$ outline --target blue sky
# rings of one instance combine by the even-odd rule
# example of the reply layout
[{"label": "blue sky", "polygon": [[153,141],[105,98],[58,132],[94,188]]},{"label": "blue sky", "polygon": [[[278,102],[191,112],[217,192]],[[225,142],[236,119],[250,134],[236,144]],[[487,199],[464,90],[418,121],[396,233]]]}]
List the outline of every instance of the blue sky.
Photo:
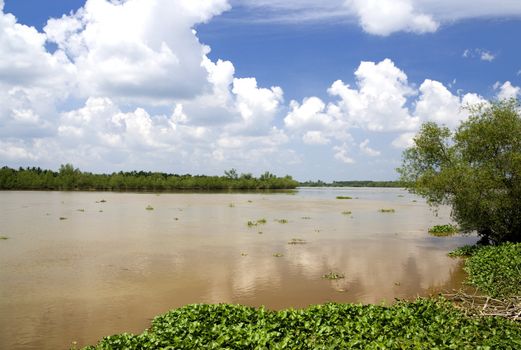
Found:
[{"label": "blue sky", "polygon": [[469,116],[463,106],[497,98],[521,97],[521,50],[515,42],[521,33],[521,3],[515,0],[487,1],[404,0],[338,1],[319,2],[308,0],[211,0],[203,2],[184,0],[70,1],[0,0],[0,89],[0,164],[11,166],[38,166],[55,169],[67,161],[84,170],[102,172],[139,169],[182,173],[221,174],[230,167],[257,175],[267,169],[279,175],[290,174],[300,180],[395,179],[402,152],[423,122],[435,121],[453,128]]}]

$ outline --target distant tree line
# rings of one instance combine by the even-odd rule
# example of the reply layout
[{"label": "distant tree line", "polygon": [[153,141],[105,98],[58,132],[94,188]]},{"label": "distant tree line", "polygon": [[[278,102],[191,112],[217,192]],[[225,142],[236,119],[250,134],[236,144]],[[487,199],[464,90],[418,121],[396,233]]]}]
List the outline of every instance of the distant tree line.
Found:
[{"label": "distant tree line", "polygon": [[95,174],[88,172],[82,172],[71,164],[65,164],[60,167],[59,171],[46,170],[36,167],[14,169],[7,167],[0,168],[0,190],[53,190],[72,191],[76,190],[87,191],[91,190],[102,191],[169,191],[192,190],[265,190],[294,189],[300,184],[290,176],[278,177],[273,174],[266,172],[256,179],[251,173],[240,174],[234,169],[225,172],[225,176],[185,175],[171,174],[159,172],[132,171],[128,172],[115,172],[111,174]]},{"label": "distant tree line", "polygon": [[334,181],[329,183],[319,180],[316,181],[312,181],[300,182],[299,186],[308,187],[390,187],[399,188],[406,187],[405,183],[401,181],[368,181],[370,180],[362,181]]}]

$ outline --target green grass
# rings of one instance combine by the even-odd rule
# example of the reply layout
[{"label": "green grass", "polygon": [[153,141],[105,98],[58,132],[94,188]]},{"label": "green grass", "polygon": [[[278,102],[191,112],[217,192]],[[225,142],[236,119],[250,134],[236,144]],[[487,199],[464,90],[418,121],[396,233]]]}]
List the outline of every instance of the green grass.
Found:
[{"label": "green grass", "polygon": [[480,290],[493,297],[507,297],[515,295],[521,295],[521,244],[506,243],[498,246],[485,246],[478,249],[465,261],[465,271],[469,274],[468,279],[469,283],[475,286]]},{"label": "green grass", "polygon": [[380,211],[378,212],[385,213],[395,213],[395,209],[389,208],[383,208],[378,210]]},{"label": "green grass", "polygon": [[513,322],[498,318],[469,318],[443,299],[419,299],[413,302],[400,301],[391,306],[343,304],[329,303],[297,310],[291,309],[275,311],[238,305],[221,304],[217,305],[199,304],[185,306],[154,318],[150,327],[139,335],[125,333],[106,337],[96,345],[84,349],[91,350],[126,349],[130,350],[145,349],[517,349],[521,348],[521,327]]},{"label": "green grass", "polygon": [[348,196],[337,196],[336,199],[352,199],[352,197]]},{"label": "green grass", "polygon": [[344,274],[339,273],[335,272],[329,272],[329,273],[322,276],[322,278],[330,280],[334,280],[341,279],[345,278]]},{"label": "green grass", "polygon": [[447,225],[436,225],[428,229],[429,234],[434,235],[432,236],[442,237],[451,236],[459,232],[459,228],[457,226],[449,224],[445,224]]}]

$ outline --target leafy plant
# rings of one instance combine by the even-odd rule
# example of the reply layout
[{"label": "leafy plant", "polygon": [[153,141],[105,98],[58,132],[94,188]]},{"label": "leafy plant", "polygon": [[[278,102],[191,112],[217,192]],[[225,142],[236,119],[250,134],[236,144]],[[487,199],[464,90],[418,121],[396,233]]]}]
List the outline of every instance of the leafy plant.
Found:
[{"label": "leafy plant", "polygon": [[334,280],[341,279],[345,278],[344,274],[339,273],[335,272],[330,272],[322,276],[322,278],[330,280]]},{"label": "leafy plant", "polygon": [[469,274],[468,279],[470,283],[489,295],[495,297],[506,297],[521,294],[521,244],[506,243],[499,246],[484,246],[474,252],[465,262],[465,270]]},{"label": "leafy plant", "polygon": [[448,256],[453,257],[469,257],[471,256],[481,248],[481,246],[475,245],[466,245],[461,247],[460,247],[451,252],[448,253]]},{"label": "leafy plant", "polygon": [[429,229],[428,231],[431,235],[439,237],[449,236],[453,235],[458,232],[459,232],[459,228],[457,226],[449,224],[444,224],[446,225],[436,225],[430,228]]},{"label": "leafy plant", "polygon": [[275,311],[238,305],[221,304],[217,305],[198,304],[186,306],[155,317],[150,328],[139,335],[124,333],[107,337],[94,346],[84,348],[90,350],[126,349],[130,350],[147,349],[361,349],[515,349],[521,347],[521,328],[513,322],[498,318],[468,318],[444,299],[419,299],[413,302],[400,301],[391,306],[363,305],[329,303],[297,310],[289,309]]}]

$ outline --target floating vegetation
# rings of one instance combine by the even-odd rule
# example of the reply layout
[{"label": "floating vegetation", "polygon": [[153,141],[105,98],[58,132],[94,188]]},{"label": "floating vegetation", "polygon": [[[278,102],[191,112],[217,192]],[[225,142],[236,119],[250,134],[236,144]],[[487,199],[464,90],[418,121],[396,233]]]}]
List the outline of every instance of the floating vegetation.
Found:
[{"label": "floating vegetation", "polygon": [[6,240],[10,238],[6,236],[0,236],[0,240]]},{"label": "floating vegetation", "polygon": [[99,212],[103,212],[103,210],[99,210]]},{"label": "floating vegetation", "polygon": [[258,231],[258,234],[263,234],[263,232],[262,231]]},{"label": "floating vegetation", "polygon": [[330,280],[336,280],[345,278],[344,274],[336,272],[330,272],[322,276],[322,278]]},{"label": "floating vegetation", "polygon": [[481,247],[482,246],[476,245],[466,245],[455,249],[455,250],[448,253],[449,258],[450,257],[469,257],[471,256],[478,251]]},{"label": "floating vegetation", "polygon": [[293,245],[305,244],[308,242],[303,239],[297,238],[292,238],[289,242],[288,240],[288,244]]},{"label": "floating vegetation", "polygon": [[304,216],[302,217],[301,218],[301,219],[308,220],[312,219],[311,218],[310,216]]},{"label": "floating vegetation", "polygon": [[353,213],[350,211],[343,211],[342,214],[345,215],[350,215]]},{"label": "floating vegetation", "polygon": [[251,200],[246,201],[249,203],[250,203],[254,202]]},{"label": "floating vegetation", "polygon": [[346,199],[352,199],[352,197],[348,196],[337,196],[336,199],[343,199],[341,200]]},{"label": "floating vegetation", "polygon": [[428,232],[432,235],[434,236],[441,237],[451,236],[458,232],[459,232],[459,228],[457,226],[449,224],[445,224],[447,225],[436,225],[430,228],[429,228]]},{"label": "floating vegetation", "polygon": [[78,212],[85,212],[85,209],[77,209]]},{"label": "floating vegetation", "polygon": [[147,207],[145,209],[150,211],[155,209],[150,205],[147,205]]},{"label": "floating vegetation", "polygon": [[276,219],[275,221],[281,224],[285,224],[289,222],[288,221],[287,219]]},{"label": "floating vegetation", "polygon": [[264,218],[254,221],[250,220],[247,222],[247,226],[250,227],[256,226],[262,224],[266,224],[267,222],[268,221]]},{"label": "floating vegetation", "polygon": [[177,221],[180,219],[177,217],[175,217],[174,220]]},{"label": "floating vegetation", "polygon": [[402,198],[405,196],[403,195],[399,194],[401,195],[396,196]]},{"label": "floating vegetation", "polygon": [[379,208],[379,212],[384,213],[395,213],[395,209],[389,208],[386,209],[384,208],[380,209]]},{"label": "floating vegetation", "polygon": [[285,256],[281,253],[275,253],[274,252],[273,257],[282,257]]},{"label": "floating vegetation", "polygon": [[418,201],[416,200],[412,200],[413,203],[416,203]]},{"label": "floating vegetation", "polygon": [[65,217],[59,217],[59,220],[67,220],[67,218]]},{"label": "floating vegetation", "polygon": [[233,208],[235,207],[235,204],[233,203],[229,203],[228,207]]},{"label": "floating vegetation", "polygon": [[248,256],[248,254],[243,252],[242,254],[241,252],[241,256]]},{"label": "floating vegetation", "polygon": [[100,200],[100,203],[104,203],[108,202],[104,199]]}]

